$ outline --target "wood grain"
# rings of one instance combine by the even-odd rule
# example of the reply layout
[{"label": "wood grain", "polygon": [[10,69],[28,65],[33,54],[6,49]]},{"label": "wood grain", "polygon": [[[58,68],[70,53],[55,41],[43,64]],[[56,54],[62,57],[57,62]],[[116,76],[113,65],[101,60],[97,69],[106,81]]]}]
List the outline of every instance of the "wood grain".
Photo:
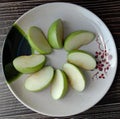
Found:
[{"label": "wood grain", "polygon": [[[0,119],[54,119],[51,117],[46,116],[39,114],[38,114],[28,109],[19,102],[13,95],[8,88],[5,82],[4,76],[2,70],[2,49],[6,36],[10,29],[12,24],[14,23],[17,18],[18,18],[27,11],[34,7],[45,3],[57,1],[58,2],[63,2],[60,0],[0,0]],[[114,0],[116,1],[110,0],[70,0],[64,0],[64,2],[69,2],[77,4],[82,6],[85,7],[93,12],[97,15],[103,20],[110,30],[115,40],[116,46],[117,46],[118,56],[120,56],[120,41],[119,43],[120,35],[120,0]],[[120,64],[118,61],[118,70],[115,77],[113,84],[108,92],[102,100],[96,105],[92,108],[85,112],[75,116],[67,117],[65,118],[78,119],[120,119]]]}]

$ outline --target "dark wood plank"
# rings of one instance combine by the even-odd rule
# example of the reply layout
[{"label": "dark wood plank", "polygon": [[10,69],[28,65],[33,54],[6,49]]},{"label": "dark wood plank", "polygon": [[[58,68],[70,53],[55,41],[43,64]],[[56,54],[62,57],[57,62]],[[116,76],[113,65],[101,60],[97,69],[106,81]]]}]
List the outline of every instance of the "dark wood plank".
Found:
[{"label": "dark wood plank", "polygon": [[[64,0],[64,2],[72,2],[79,5],[83,6],[92,11],[100,17],[106,24],[112,33],[114,37],[115,41],[118,51],[118,55],[120,58],[120,44],[119,40],[120,36],[120,15],[119,17],[120,9],[120,1],[118,0],[113,1],[111,0],[92,0],[88,1],[82,0],[71,0],[73,1],[68,0]],[[97,105],[85,112],[75,116],[67,117],[69,118],[73,118],[78,119],[76,118],[83,119],[119,119],[120,117],[120,64],[118,61],[118,70],[114,81],[113,84],[108,92],[105,96]],[[19,102],[13,95],[8,88],[5,82],[4,76],[3,76],[1,64],[2,60],[1,56],[0,54],[0,115],[0,119],[54,119],[51,117],[49,117],[38,114],[28,109]],[[24,13],[30,9],[36,6],[49,2],[54,2],[55,0],[5,0],[1,0],[0,3],[0,53],[1,55],[3,44],[3,43],[9,30],[11,26],[15,21],[18,18]],[[57,2],[62,1],[60,0],[56,0]]]}]

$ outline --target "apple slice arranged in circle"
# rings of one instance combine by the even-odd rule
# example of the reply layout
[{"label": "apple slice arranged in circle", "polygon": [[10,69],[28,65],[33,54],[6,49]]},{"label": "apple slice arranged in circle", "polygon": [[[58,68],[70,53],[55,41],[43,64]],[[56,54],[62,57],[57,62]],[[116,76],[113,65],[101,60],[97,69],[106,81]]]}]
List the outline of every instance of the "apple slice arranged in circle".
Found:
[{"label": "apple slice arranged in circle", "polygon": [[55,21],[54,21],[51,25],[48,31],[48,40],[50,45],[54,48],[58,49],[63,47],[63,26],[62,21],[63,20],[59,19]]},{"label": "apple slice arranged in circle", "polygon": [[35,72],[39,70],[44,66],[46,59],[44,55],[31,55],[27,56],[23,55],[25,56],[20,56],[16,58],[13,60],[13,64],[16,70],[22,73],[31,73]]},{"label": "apple slice arranged in circle", "polygon": [[68,85],[67,78],[65,74],[62,70],[57,69],[55,72],[55,76],[54,76],[51,88],[51,94],[53,98],[53,99],[57,100],[63,97],[64,95],[65,97],[65,93],[66,94],[68,89]]},{"label": "apple slice arranged in circle", "polygon": [[25,88],[30,91],[40,91],[48,86],[51,82],[53,78],[54,74],[54,70],[51,66],[47,66],[45,67],[39,71],[33,74],[29,77],[26,79],[25,84]]},{"label": "apple slice arranged in circle", "polygon": [[85,45],[91,42],[91,40],[92,42],[95,37],[95,34],[89,31],[79,30],[80,31],[76,31],[69,34],[65,40],[64,47],[66,51],[69,51],[74,50],[80,48],[80,46]]},{"label": "apple slice arranged in circle", "polygon": [[85,83],[86,85],[85,80],[86,79],[84,74],[83,73],[79,68],[74,65],[69,63],[65,63],[63,66],[63,70],[66,74],[68,78],[73,89],[74,89],[80,92],[84,90],[85,88]]},{"label": "apple slice arranged in circle", "polygon": [[67,58],[68,62],[69,62],[79,67],[83,68],[87,70],[93,70],[96,66],[96,61],[94,57],[89,53],[85,51],[81,50],[73,50],[75,51],[71,51],[68,55]]},{"label": "apple slice arranged in circle", "polygon": [[46,38],[41,29],[35,26],[31,26],[33,27],[30,27],[28,34],[28,40],[32,48],[37,51],[41,54],[48,54],[52,52],[52,49],[49,44]]}]

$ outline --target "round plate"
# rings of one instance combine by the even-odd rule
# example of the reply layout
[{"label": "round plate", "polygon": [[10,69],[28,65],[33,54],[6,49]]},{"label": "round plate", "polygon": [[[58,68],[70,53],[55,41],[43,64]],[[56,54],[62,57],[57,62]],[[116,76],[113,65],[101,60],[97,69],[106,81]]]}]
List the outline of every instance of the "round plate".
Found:
[{"label": "round plate", "polygon": [[[68,116],[77,114],[82,112],[90,108],[96,104],[106,93],[110,87],[113,81],[116,72],[117,62],[117,56],[115,44],[112,36],[110,32],[104,23],[94,14],[88,10],[80,6],[68,3],[63,3],[50,3],[38,6],[29,11],[23,15],[15,22],[8,35],[3,49],[3,67],[8,86],[17,99],[23,104],[30,109],[36,112],[47,115],[52,116]],[[63,19],[65,37],[70,33],[79,29],[91,31],[95,33],[96,37],[93,42],[80,48],[81,49],[88,51],[96,57],[97,65],[96,69],[92,71],[86,71],[87,80],[87,84],[85,90],[81,93],[74,90],[69,86],[69,90],[66,96],[61,99],[56,101],[51,97],[50,92],[50,86],[46,89],[40,92],[31,92],[27,91],[24,87],[24,83],[25,79],[28,75],[23,75],[18,76],[18,73],[11,64],[14,58],[20,55],[27,54],[31,53],[30,47],[26,39],[26,35],[30,26],[37,26],[41,28],[47,37],[48,29],[52,22],[53,22],[59,18]],[[62,64],[66,62],[67,52],[63,49],[58,50],[54,50],[50,55],[46,55],[48,59],[47,63],[55,68],[62,68]],[[15,79],[17,75],[18,79],[11,82],[11,79]]]}]

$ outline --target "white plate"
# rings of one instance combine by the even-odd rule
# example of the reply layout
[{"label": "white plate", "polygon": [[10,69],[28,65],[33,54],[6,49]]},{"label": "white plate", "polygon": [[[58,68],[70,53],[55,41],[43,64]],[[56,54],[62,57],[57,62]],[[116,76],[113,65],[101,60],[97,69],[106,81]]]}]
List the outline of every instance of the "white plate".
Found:
[{"label": "white plate", "polygon": [[[17,99],[23,104],[30,109],[36,112],[47,115],[52,116],[68,116],[77,114],[83,112],[87,110],[93,106],[99,101],[101,100],[106,93],[110,87],[113,81],[116,72],[117,62],[117,56],[115,44],[112,36],[110,32],[104,23],[94,14],[88,10],[80,6],[68,3],[64,3],[60,2],[62,3],[50,3],[38,6],[29,11],[20,17],[15,23],[20,27],[27,33],[28,30],[30,26],[37,26],[41,28],[45,34],[46,36],[49,27],[52,22],[59,18],[63,20],[64,24],[64,28],[65,36],[66,36],[71,32],[81,29],[88,30],[96,33],[96,38],[94,41],[87,45],[82,47],[81,49],[91,52],[92,54],[96,56],[96,60],[99,62],[96,69],[93,71],[86,72],[88,78],[87,79],[87,84],[86,89],[82,92],[80,93],[75,91],[70,87],[67,95],[63,98],[57,101],[53,100],[50,94],[50,87],[40,92],[35,93],[27,91],[24,87],[24,78],[19,79],[8,85],[10,89]],[[48,64],[55,67],[56,68],[61,68],[64,62],[66,62],[66,57],[67,53],[62,49],[60,50],[54,50],[53,54],[47,55],[47,56],[49,60]],[[104,58],[102,58],[103,56],[104,54]]]}]

